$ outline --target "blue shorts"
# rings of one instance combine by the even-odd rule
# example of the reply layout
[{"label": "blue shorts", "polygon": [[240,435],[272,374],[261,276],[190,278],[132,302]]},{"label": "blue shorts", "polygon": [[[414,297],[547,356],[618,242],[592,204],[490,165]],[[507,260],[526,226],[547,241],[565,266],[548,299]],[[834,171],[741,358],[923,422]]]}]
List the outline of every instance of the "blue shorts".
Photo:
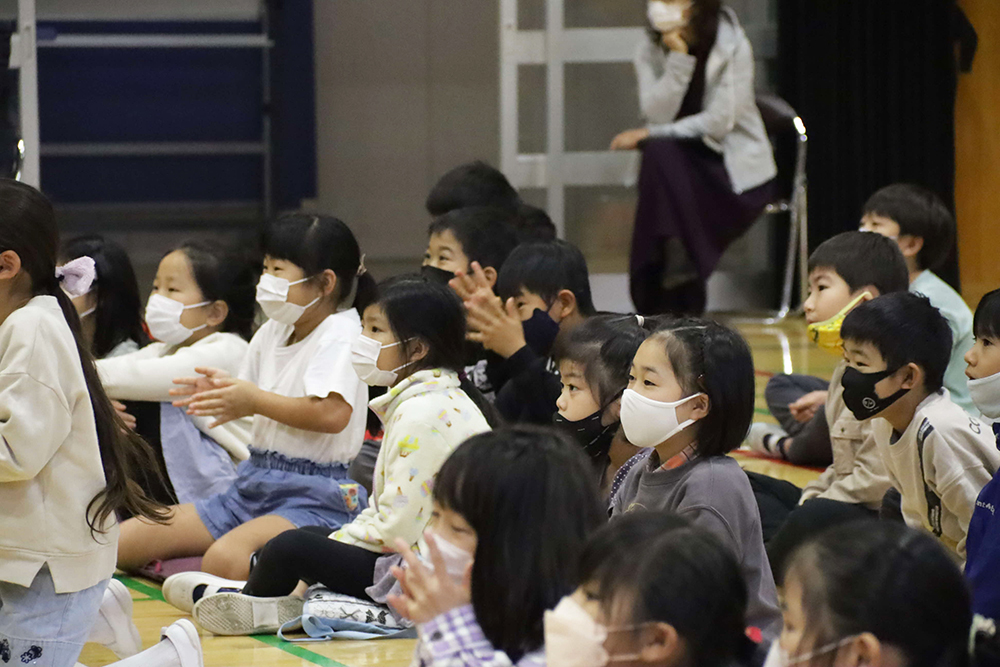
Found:
[{"label": "blue shorts", "polygon": [[284,518],[297,527],[322,526],[335,530],[355,519],[367,505],[367,494],[363,487],[349,479],[347,466],[342,464],[318,464],[310,460],[290,458],[275,452],[252,449],[250,459],[239,464],[236,479],[227,490],[194,503],[201,520],[215,540],[239,526],[261,516],[274,515]]}]

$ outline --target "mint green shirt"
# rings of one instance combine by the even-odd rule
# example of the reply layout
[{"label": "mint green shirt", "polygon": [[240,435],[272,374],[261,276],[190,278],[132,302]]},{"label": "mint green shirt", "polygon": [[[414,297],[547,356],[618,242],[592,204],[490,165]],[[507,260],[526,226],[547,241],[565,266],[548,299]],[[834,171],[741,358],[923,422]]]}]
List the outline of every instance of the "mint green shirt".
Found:
[{"label": "mint green shirt", "polygon": [[980,415],[970,397],[965,371],[967,366],[963,356],[973,347],[974,340],[972,328],[973,322],[973,314],[961,296],[949,285],[930,270],[924,270],[910,285],[910,292],[920,293],[926,296],[947,320],[952,332],[953,338],[951,357],[944,378],[944,385],[951,395],[952,400],[974,416]]}]

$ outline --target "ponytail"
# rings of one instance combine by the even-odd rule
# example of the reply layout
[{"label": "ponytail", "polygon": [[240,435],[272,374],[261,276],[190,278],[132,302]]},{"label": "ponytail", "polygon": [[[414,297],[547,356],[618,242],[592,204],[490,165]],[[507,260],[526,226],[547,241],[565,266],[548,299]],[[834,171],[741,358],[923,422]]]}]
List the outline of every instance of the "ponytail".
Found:
[{"label": "ponytail", "polygon": [[362,259],[362,263],[359,268],[359,271],[365,269],[356,278],[355,289],[356,287],[355,297],[351,305],[359,314],[363,314],[365,309],[377,300],[378,291],[376,281],[365,268]]}]

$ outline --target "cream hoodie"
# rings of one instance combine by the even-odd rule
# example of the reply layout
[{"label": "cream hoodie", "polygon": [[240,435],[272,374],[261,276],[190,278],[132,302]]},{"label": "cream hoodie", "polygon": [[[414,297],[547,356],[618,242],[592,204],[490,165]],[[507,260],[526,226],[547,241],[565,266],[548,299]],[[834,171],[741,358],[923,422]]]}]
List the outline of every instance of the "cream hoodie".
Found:
[{"label": "cream hoodie", "polygon": [[87,521],[87,509],[93,498],[106,487],[93,412],[74,337],[54,296],[37,296],[9,316],[0,326],[0,580],[28,587],[44,564],[48,564],[58,594],[87,589],[111,577],[116,567],[118,528],[113,515],[104,523],[105,534],[93,535]]}]

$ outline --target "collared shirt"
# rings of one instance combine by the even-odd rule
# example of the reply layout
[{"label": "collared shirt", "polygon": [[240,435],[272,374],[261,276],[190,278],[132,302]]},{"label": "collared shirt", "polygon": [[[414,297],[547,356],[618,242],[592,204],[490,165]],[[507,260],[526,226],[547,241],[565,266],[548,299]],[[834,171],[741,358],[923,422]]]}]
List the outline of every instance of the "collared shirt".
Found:
[{"label": "collared shirt", "polygon": [[483,633],[471,604],[450,610],[419,626],[420,641],[416,648],[415,661],[422,667],[490,667],[546,667],[544,648],[525,654],[515,664],[506,653],[495,649]]}]

